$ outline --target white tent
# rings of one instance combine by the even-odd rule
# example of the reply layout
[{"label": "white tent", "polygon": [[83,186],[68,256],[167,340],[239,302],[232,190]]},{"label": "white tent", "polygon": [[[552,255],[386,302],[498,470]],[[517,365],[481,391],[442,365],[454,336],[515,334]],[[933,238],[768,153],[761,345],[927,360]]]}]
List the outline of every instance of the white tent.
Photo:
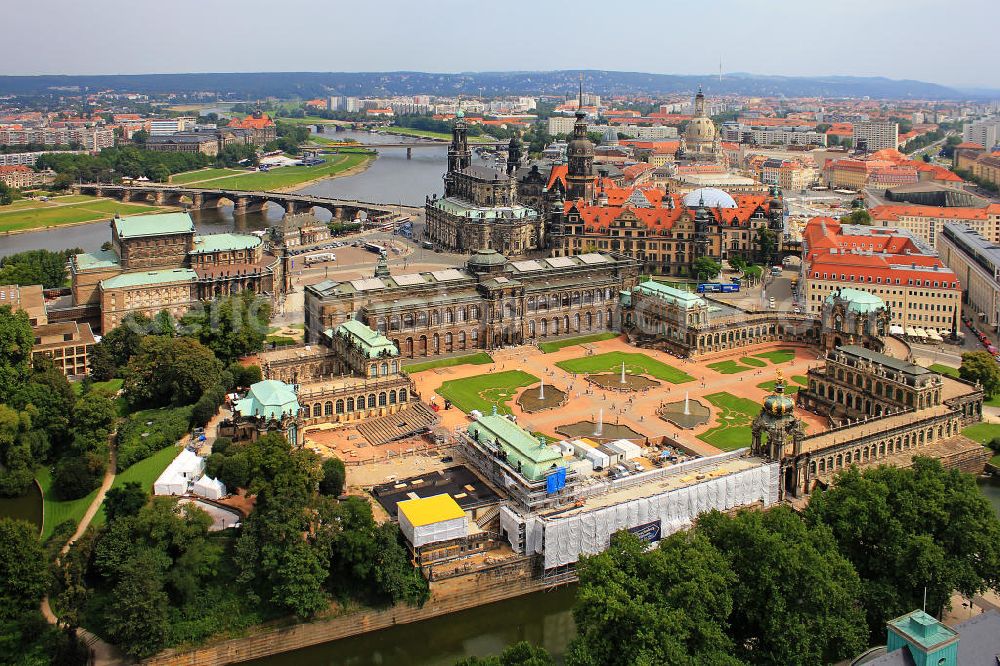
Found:
[{"label": "white tent", "polygon": [[196,495],[207,499],[218,500],[226,495],[226,487],[220,480],[214,479],[204,474],[192,487],[192,493]]},{"label": "white tent", "polygon": [[202,474],[205,466],[205,459],[199,456],[194,452],[185,448],[167,467],[154,483],[154,495],[182,495],[186,493],[190,484]]},{"label": "white tent", "polygon": [[935,330],[931,329],[927,329],[928,338],[933,341],[938,342],[942,342],[943,340],[942,336]]},{"label": "white tent", "polygon": [[890,335],[904,335],[904,329],[902,326],[894,324],[895,325],[891,325],[889,331]]},{"label": "white tent", "polygon": [[914,329],[917,337],[921,338],[925,338],[927,337],[927,333],[924,329],[920,327],[917,327]]}]

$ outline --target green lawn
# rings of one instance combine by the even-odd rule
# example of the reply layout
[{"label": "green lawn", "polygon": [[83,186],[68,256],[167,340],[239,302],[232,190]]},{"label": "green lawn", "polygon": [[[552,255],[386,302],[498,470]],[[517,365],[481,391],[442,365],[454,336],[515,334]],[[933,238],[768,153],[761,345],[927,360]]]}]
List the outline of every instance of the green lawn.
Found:
[{"label": "green lawn", "polygon": [[[30,206],[20,206],[16,208],[4,207],[0,209],[0,233],[95,221],[112,218],[116,213],[125,216],[133,214],[156,212],[163,209],[158,207],[132,203],[124,203],[113,200],[84,197],[66,197],[47,202],[33,201]],[[74,199],[64,203],[63,199]]]},{"label": "green lawn", "polygon": [[716,371],[722,374],[734,374],[752,370],[753,368],[745,366],[733,360],[726,360],[708,364],[707,367]]},{"label": "green lawn", "polygon": [[277,335],[267,335],[264,341],[268,344],[273,344],[277,346],[282,346],[293,345],[299,342],[295,339],[290,337]]},{"label": "green lawn", "polygon": [[51,536],[56,526],[68,520],[72,520],[79,523],[87,509],[97,495],[96,489],[84,497],[76,500],[64,501],[55,499],[52,489],[52,482],[51,471],[47,468],[42,468],[36,477],[42,489],[43,499],[43,518],[42,541]]},{"label": "green lawn", "polygon": [[959,376],[959,369],[939,364],[932,364],[928,369],[934,372],[956,378],[960,377]]},{"label": "green lawn", "polygon": [[[127,482],[139,482],[148,494],[152,493],[153,485],[155,481],[165,469],[183,449],[178,446],[173,446],[161,450],[148,458],[134,464],[117,475],[111,488],[123,487]],[[103,504],[93,518],[92,525],[97,526],[103,525],[105,518]]]},{"label": "green lawn", "polygon": [[568,372],[589,374],[612,371],[619,371],[624,361],[627,373],[648,375],[673,384],[679,384],[694,381],[695,378],[680,370],[641,353],[611,352],[607,353],[566,360],[555,364]]},{"label": "green lawn", "polygon": [[788,349],[782,349],[756,354],[753,355],[758,358],[763,358],[768,360],[774,365],[785,363],[794,360],[795,354],[794,350]]},{"label": "green lawn", "polygon": [[539,343],[539,349],[544,353],[551,353],[567,347],[616,338],[620,334],[612,332],[604,332],[595,334],[575,337],[549,342]]},{"label": "green lawn", "polygon": [[[91,386],[93,389],[102,390],[112,394],[116,393],[123,387],[123,380],[119,378],[115,378],[107,381],[97,382],[93,382]],[[82,391],[83,382],[73,382],[71,385],[76,395],[80,395]]]},{"label": "green lawn", "polygon": [[[801,375],[795,375],[790,378],[795,384],[799,384],[800,386],[793,386],[787,381],[785,385],[785,393],[790,394],[796,393],[801,389],[799,388],[808,386],[808,377]],[[767,391],[773,391],[777,380],[771,380],[757,384],[758,387]]]},{"label": "green lawn", "polygon": [[462,411],[469,412],[474,409],[486,414],[491,413],[495,404],[499,413],[506,414],[511,412],[506,402],[512,399],[518,388],[529,386],[540,381],[537,377],[519,370],[486,374],[460,379],[445,381],[436,392]]},{"label": "green lawn", "polygon": [[247,172],[243,170],[226,168],[209,168],[175,174],[170,179],[170,183],[177,185],[189,184],[210,179],[241,174]]},{"label": "green lawn", "polygon": [[403,370],[408,374],[412,374],[438,368],[450,367],[462,365],[481,365],[493,363],[492,357],[486,351],[477,353],[446,358],[403,366]]},{"label": "green lawn", "polygon": [[986,423],[977,423],[962,430],[962,434],[969,438],[982,444],[987,444],[995,438],[1000,437],[1000,424]]},{"label": "green lawn", "polygon": [[740,362],[746,365],[759,368],[762,367],[767,367],[767,363],[757,358],[751,357],[740,357]]},{"label": "green lawn", "polygon": [[753,419],[760,411],[760,404],[752,400],[736,397],[731,394],[722,392],[704,396],[710,403],[717,408],[716,419],[717,425],[698,436],[703,441],[724,451],[729,451],[750,446],[752,437],[750,426]]},{"label": "green lawn", "polygon": [[251,190],[268,191],[290,187],[312,180],[332,176],[360,165],[373,158],[371,154],[366,152],[344,152],[324,157],[326,164],[309,167],[305,166],[292,166],[276,168],[267,172],[242,172],[238,175],[212,180],[211,187],[232,190]]}]

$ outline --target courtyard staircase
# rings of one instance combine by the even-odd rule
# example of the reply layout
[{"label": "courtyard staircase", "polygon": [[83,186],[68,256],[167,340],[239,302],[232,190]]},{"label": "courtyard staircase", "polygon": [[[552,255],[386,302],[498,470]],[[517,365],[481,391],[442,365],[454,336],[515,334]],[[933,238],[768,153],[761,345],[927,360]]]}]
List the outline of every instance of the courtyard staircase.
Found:
[{"label": "courtyard staircase", "polygon": [[494,521],[498,517],[500,510],[500,505],[498,504],[487,508],[475,521],[479,528],[485,530],[487,525]]}]

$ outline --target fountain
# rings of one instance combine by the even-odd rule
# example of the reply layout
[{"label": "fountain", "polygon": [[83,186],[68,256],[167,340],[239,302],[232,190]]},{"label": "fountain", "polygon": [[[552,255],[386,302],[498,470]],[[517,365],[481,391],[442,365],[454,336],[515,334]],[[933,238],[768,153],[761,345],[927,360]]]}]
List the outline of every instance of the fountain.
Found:
[{"label": "fountain", "polygon": [[599,409],[597,424],[595,430],[593,434],[598,437],[603,436],[603,408]]},{"label": "fountain", "polygon": [[624,385],[626,382],[625,364],[623,360],[621,367],[621,376],[620,383]]},{"label": "fountain", "polygon": [[528,388],[523,391],[517,399],[517,401],[523,411],[530,413],[536,412],[560,406],[564,404],[568,397],[566,392],[552,385],[546,387],[543,379],[538,386]]},{"label": "fountain", "polygon": [[660,418],[682,428],[691,429],[708,422],[711,413],[709,408],[696,399],[691,400],[687,391],[684,399],[664,404],[657,412]]}]

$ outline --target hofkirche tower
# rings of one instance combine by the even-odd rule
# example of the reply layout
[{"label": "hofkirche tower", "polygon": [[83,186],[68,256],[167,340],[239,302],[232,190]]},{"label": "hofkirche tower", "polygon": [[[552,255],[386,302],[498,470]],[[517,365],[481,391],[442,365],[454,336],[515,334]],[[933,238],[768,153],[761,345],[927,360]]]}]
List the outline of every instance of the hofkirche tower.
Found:
[{"label": "hofkirche tower", "polygon": [[583,109],[583,88],[581,75],[578,106],[572,140],[568,143],[567,150],[568,163],[566,180],[567,184],[567,199],[572,200],[582,199],[588,202],[592,201],[594,197],[594,180],[593,176],[594,146],[587,136],[586,114]]}]

